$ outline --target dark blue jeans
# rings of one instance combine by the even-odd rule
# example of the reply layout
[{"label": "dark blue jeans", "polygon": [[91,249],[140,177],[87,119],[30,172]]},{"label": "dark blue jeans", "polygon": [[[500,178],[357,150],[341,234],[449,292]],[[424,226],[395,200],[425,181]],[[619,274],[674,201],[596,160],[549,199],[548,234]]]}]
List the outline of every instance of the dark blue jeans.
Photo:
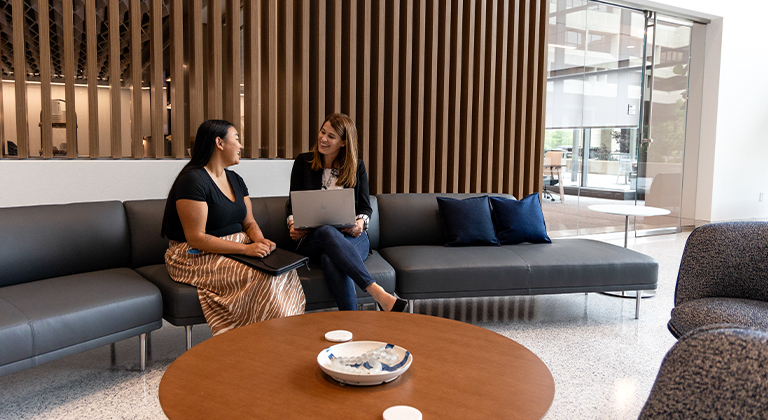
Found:
[{"label": "dark blue jeans", "polygon": [[329,226],[323,226],[311,231],[300,243],[297,252],[309,258],[312,263],[321,265],[327,285],[338,306],[339,310],[357,310],[356,284],[363,290],[367,289],[374,281],[363,263],[368,256],[370,244],[367,232],[364,232],[356,238],[343,233],[336,228]]}]

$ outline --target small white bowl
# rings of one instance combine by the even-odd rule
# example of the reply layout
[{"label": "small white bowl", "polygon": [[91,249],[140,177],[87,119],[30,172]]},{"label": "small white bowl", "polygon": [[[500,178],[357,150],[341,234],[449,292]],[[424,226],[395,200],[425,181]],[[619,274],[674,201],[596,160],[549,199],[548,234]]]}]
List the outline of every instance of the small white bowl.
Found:
[{"label": "small white bowl", "polygon": [[[383,342],[371,341],[353,341],[345,343],[339,344],[327,348],[320,352],[317,357],[318,364],[323,371],[334,379],[342,384],[346,384],[362,386],[370,386],[377,385],[389,382],[395,379],[408,370],[413,360],[413,356],[405,349],[401,347]],[[352,372],[342,372],[334,369],[331,360],[335,357],[354,357],[359,356],[369,351],[383,346],[392,346],[397,356],[397,361],[390,365],[386,365],[384,369],[377,373],[369,373],[368,371]]]}]

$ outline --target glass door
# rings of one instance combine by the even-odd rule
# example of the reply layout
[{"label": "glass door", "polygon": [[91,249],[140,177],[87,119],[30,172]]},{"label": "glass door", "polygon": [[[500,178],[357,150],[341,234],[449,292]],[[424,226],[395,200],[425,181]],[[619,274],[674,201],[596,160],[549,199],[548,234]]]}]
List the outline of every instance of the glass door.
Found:
[{"label": "glass door", "polygon": [[597,1],[577,0],[550,0],[549,51],[545,150],[562,152],[564,171],[556,181],[564,187],[564,200],[560,200],[559,189],[545,170],[543,207],[549,231],[555,236],[580,235],[624,230],[624,218],[587,210],[593,204],[645,205],[670,209],[669,217],[638,218],[632,226],[636,230],[670,227],[679,228],[685,124],[688,62],[690,48],[691,26],[685,22],[659,16],[652,12],[621,7]]}]

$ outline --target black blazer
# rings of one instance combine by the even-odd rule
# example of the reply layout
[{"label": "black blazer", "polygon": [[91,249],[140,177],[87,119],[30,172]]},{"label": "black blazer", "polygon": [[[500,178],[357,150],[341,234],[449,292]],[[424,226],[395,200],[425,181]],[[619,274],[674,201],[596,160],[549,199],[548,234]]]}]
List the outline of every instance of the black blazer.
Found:
[{"label": "black blazer", "polygon": [[[297,155],[292,168],[290,186],[290,191],[317,190],[322,189],[322,170],[318,171],[312,170],[311,165],[314,153],[308,152]],[[358,158],[357,169],[357,182],[354,188],[355,204],[355,211],[357,215],[364,214],[371,218],[372,210],[370,203],[369,188],[367,175],[364,162]],[[286,217],[293,215],[290,195],[286,204]]]}]

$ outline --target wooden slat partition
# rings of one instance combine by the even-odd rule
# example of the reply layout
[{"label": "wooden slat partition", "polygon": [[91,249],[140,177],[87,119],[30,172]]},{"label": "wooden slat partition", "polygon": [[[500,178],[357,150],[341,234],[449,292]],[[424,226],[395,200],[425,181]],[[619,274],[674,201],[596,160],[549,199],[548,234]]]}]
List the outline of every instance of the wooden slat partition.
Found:
[{"label": "wooden slat partition", "polygon": [[99,129],[98,84],[97,50],[96,15],[96,0],[86,0],[86,17],[85,21],[86,27],[86,54],[87,82],[89,142],[89,158],[99,158]]},{"label": "wooden slat partition", "polygon": [[162,0],[150,0],[149,24],[150,46],[150,100],[152,151],[153,157],[158,158],[165,157],[164,120],[164,116],[166,113],[163,73],[163,61]]},{"label": "wooden slat partition", "polygon": [[[12,6],[13,26],[13,43],[14,71],[16,106],[16,139],[18,154],[18,158],[26,158],[30,156],[29,149],[29,133],[27,111],[28,113],[26,83],[26,51],[24,37],[24,4],[23,0],[13,0]],[[71,0],[70,1],[70,11],[71,9]]]},{"label": "wooden slat partition", "polygon": [[142,127],[143,116],[142,109],[142,72],[141,35],[142,31],[141,26],[141,4],[140,0],[130,0],[129,10],[130,16],[129,26],[130,36],[130,52],[131,102],[130,112],[131,124],[131,157],[136,158],[142,158],[144,154]]},{"label": "wooden slat partition", "polygon": [[[149,17],[141,13],[142,0],[128,0],[130,66],[131,156],[143,157],[142,132],[142,49],[150,46],[149,75],[152,156],[165,157],[166,76],[170,78],[171,116],[167,123],[172,139],[171,157],[183,158],[192,135],[205,118],[226,118],[241,131],[246,158],[292,158],[314,146],[316,131],[329,112],[345,112],[358,123],[359,156],[367,165],[372,192],[505,192],[520,197],[541,189],[547,56],[548,2],[544,0],[206,0],[189,0],[186,21],[182,21],[184,0],[149,0]],[[102,26],[96,0],[85,1],[89,124],[89,156],[98,157],[98,101],[96,90],[101,53],[96,47]],[[120,108],[127,105],[119,94],[122,74],[118,38],[120,0],[108,0],[109,67],[112,113],[111,155],[121,157]],[[74,56],[71,0],[64,0],[64,49],[68,119],[68,156],[76,156],[74,109]],[[15,45],[24,45],[24,0],[13,0]],[[20,111],[17,115],[17,136],[21,158],[29,155],[27,115]],[[16,109],[27,109],[24,85],[26,76],[23,63],[16,75]],[[41,77],[51,70],[45,41],[41,53]],[[43,156],[52,157],[51,135],[43,133]],[[24,47],[14,50],[14,61],[25,63]],[[50,88],[43,83],[41,98],[49,103]],[[141,33],[141,21],[149,22],[148,36]],[[240,75],[241,30],[244,74]],[[44,41],[49,23],[41,18]],[[163,64],[164,48],[171,60]],[[39,0],[44,9],[51,0]],[[242,7],[242,28],[238,25]]]},{"label": "wooden slat partition", "polygon": [[[197,129],[205,119],[205,107],[204,78],[205,64],[204,51],[203,6],[203,0],[190,0],[188,11],[188,19],[189,23],[188,36],[189,40],[188,85],[189,120],[187,125],[189,137],[193,137],[196,133]],[[252,2],[244,2],[249,5]]]},{"label": "wooden slat partition", "polygon": [[64,52],[64,68],[65,90],[66,112],[66,132],[67,154],[67,158],[76,158],[78,154],[76,109],[74,83],[75,76],[73,10],[73,4],[72,0],[63,0],[63,6],[62,10],[63,18]]},{"label": "wooden slat partition", "polygon": [[119,0],[109,0],[108,10],[109,36],[109,79],[111,106],[110,130],[111,146],[111,155],[114,159],[122,157],[121,142],[122,129],[121,124],[121,81],[120,76],[121,70],[120,65],[119,12]]},{"label": "wooden slat partition", "polygon": [[41,93],[41,134],[42,158],[53,158],[52,126],[51,115],[51,64],[50,33],[49,4],[48,0],[38,0],[39,25],[40,37],[40,71]]},{"label": "wooden slat partition", "polygon": [[[184,0],[171,0],[170,7],[170,18],[169,22],[170,40],[170,93],[171,115],[170,128],[172,148],[172,157],[181,158],[185,156],[185,150],[188,143],[186,133],[187,125],[185,120],[184,103],[185,105],[184,72],[183,65],[184,61],[183,4]],[[236,44],[239,48],[239,31]],[[238,112],[239,110],[239,94],[238,96]],[[239,14],[238,16],[238,27],[239,25]]]}]

